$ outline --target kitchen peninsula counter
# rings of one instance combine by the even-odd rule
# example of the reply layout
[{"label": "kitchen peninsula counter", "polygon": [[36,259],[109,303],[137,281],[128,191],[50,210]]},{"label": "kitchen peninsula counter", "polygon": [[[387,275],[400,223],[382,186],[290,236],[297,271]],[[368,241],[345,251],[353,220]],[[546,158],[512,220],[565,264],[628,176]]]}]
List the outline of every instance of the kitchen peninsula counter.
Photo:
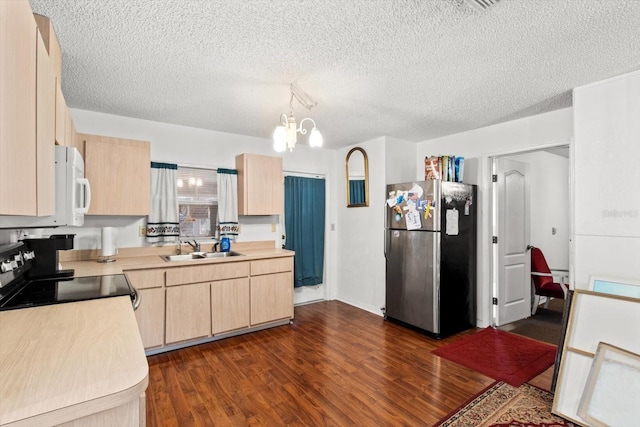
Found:
[{"label": "kitchen peninsula counter", "polygon": [[144,425],[145,415],[144,392],[148,384],[148,366],[130,299],[126,296],[4,311],[0,312],[0,426],[50,426],[77,420],[73,425],[99,426],[104,425]]}]

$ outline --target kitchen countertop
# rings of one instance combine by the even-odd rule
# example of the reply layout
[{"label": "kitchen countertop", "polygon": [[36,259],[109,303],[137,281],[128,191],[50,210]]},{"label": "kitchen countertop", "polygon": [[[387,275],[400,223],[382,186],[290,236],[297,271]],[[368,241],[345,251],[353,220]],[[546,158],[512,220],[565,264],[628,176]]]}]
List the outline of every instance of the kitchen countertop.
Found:
[{"label": "kitchen countertop", "polygon": [[0,312],[0,426],[54,425],[119,406],[139,398],[148,385],[148,366],[130,299],[126,296],[5,311]]},{"label": "kitchen countertop", "polygon": [[[74,276],[81,277],[103,275],[120,274],[124,271],[141,269],[168,268],[184,266],[194,266],[206,264],[238,262],[263,259],[294,256],[295,252],[290,250],[274,248],[258,248],[256,249],[244,249],[235,251],[243,254],[243,256],[236,256],[224,258],[206,258],[194,260],[182,261],[173,261],[169,262],[162,259],[160,255],[150,255],[130,256],[116,259],[118,261],[107,263],[100,263],[95,260],[71,261],[66,261],[62,262],[62,269],[75,269]],[[173,254],[169,249],[166,254]]]}]

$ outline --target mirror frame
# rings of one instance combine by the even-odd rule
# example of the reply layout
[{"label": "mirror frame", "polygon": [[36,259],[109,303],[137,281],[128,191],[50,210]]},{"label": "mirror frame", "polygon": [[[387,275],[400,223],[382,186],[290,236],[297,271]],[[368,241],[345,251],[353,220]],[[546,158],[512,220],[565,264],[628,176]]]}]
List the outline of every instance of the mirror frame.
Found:
[{"label": "mirror frame", "polygon": [[[368,158],[367,154],[364,149],[359,147],[355,147],[349,151],[346,157],[345,164],[346,192],[346,200],[348,208],[355,207],[369,207],[369,191],[368,168]],[[356,204],[350,203],[350,197],[349,174],[349,161],[352,154],[357,151],[358,151],[362,154],[364,163],[365,196],[365,202]]]}]

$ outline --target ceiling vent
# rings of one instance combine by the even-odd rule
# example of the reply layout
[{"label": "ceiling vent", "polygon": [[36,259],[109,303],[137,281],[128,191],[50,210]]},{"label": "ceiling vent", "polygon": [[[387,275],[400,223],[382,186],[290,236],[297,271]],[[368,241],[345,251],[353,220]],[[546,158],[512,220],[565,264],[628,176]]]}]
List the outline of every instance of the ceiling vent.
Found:
[{"label": "ceiling vent", "polygon": [[499,0],[464,0],[462,1],[471,7],[475,10],[479,12],[483,12],[485,11],[492,6],[493,6],[499,2]]}]

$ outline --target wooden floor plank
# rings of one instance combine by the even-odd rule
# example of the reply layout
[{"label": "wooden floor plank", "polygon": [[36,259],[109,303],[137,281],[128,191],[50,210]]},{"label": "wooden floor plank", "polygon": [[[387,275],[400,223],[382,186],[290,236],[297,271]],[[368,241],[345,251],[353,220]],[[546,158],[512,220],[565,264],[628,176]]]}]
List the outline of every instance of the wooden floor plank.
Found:
[{"label": "wooden floor plank", "polygon": [[[495,380],[432,354],[433,350],[478,330],[466,331],[454,337],[438,340],[385,320],[378,316],[337,301],[330,301],[295,307],[295,320],[292,324],[149,357],[150,379],[147,391],[147,426],[250,425],[273,426],[414,425],[433,425]],[[552,372],[552,367],[530,383],[549,390]]]}]

